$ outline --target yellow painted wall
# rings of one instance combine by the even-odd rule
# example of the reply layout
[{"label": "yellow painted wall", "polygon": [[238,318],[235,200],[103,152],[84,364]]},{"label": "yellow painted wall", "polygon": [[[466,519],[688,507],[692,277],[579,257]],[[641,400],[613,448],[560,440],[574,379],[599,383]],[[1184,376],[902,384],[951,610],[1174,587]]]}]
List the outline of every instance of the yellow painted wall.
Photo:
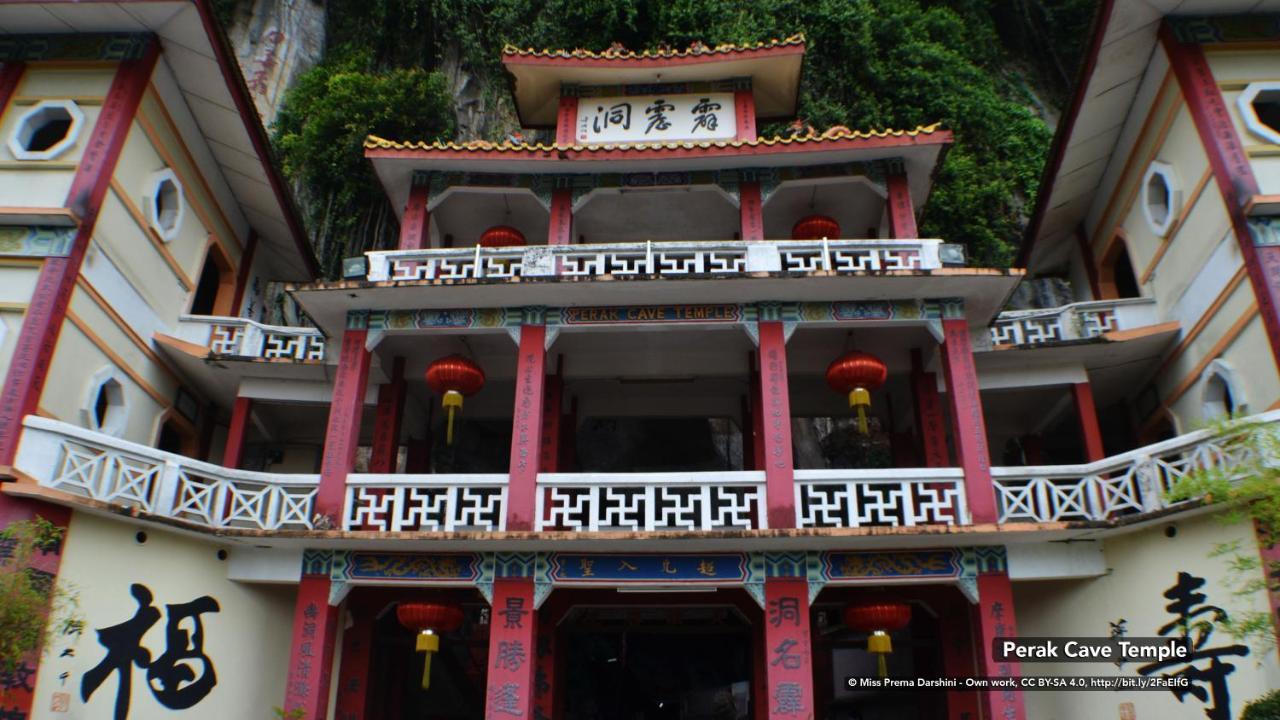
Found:
[{"label": "yellow painted wall", "polygon": [[[106,656],[106,649],[99,643],[96,630],[129,621],[139,607],[129,591],[134,583],[144,585],[153,595],[153,605],[162,615],[142,639],[154,660],[165,651],[166,605],[187,603],[207,595],[217,601],[219,610],[199,616],[204,630],[204,654],[211,660],[218,682],[203,699],[187,710],[175,711],[161,705],[148,687],[147,672],[133,667],[129,719],[140,720],[179,717],[192,720],[266,719],[283,699],[296,587],[242,584],[226,580],[227,562],[217,558],[215,545],[148,528],[146,543],[140,544],[134,539],[139,526],[77,512],[73,517],[61,563],[58,586],[80,593],[80,612],[86,622],[84,635],[64,637],[44,658],[37,684],[33,718],[53,720],[99,720],[112,717],[117,688],[116,675],[106,680],[85,703],[80,700],[80,679]],[[59,713],[50,711],[56,693],[69,694],[70,710]],[[68,646],[74,647],[74,657],[61,657]],[[62,672],[70,673],[65,687],[58,678]],[[198,674],[203,668],[197,661],[190,666]],[[183,627],[192,630],[191,619]]]},{"label": "yellow painted wall", "polygon": [[1217,80],[1246,152],[1250,155],[1251,163],[1262,194],[1280,194],[1280,145],[1253,133],[1245,125],[1238,106],[1238,98],[1247,83],[1265,81],[1280,82],[1280,51],[1257,49],[1242,51],[1221,50],[1210,47],[1206,54],[1211,68]]},{"label": "yellow painted wall", "polygon": [[[1108,574],[1097,579],[1016,583],[1014,589],[1019,633],[1024,636],[1071,636],[1108,637],[1111,622],[1124,618],[1129,637],[1156,637],[1159,628],[1171,620],[1162,592],[1176,583],[1179,570],[1207,580],[1202,589],[1210,604],[1222,606],[1228,613],[1267,612],[1265,592],[1236,598],[1223,559],[1208,557],[1217,543],[1240,541],[1243,553],[1256,557],[1256,546],[1249,523],[1226,525],[1209,515],[1174,523],[1178,535],[1166,538],[1164,525],[1106,540],[1105,550]],[[1037,720],[1073,720],[1120,717],[1119,703],[1132,702],[1139,719],[1203,718],[1205,707],[1191,698],[1181,704],[1170,691],[1133,692],[1025,692],[1028,716]],[[1245,703],[1280,685],[1280,670],[1275,651],[1252,650],[1246,658],[1223,659],[1236,666],[1228,681],[1233,719],[1238,716]],[[1118,670],[1113,664],[1023,663],[1023,675],[1137,675],[1134,663]],[[1238,643],[1220,629],[1211,636],[1208,648]]]}]

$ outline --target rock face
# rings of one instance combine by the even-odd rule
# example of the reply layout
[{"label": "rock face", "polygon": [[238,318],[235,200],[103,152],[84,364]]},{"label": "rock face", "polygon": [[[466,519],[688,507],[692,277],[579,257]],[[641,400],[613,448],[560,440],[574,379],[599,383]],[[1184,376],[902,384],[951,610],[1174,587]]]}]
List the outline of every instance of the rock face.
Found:
[{"label": "rock face", "polygon": [[285,92],[296,76],[320,60],[324,50],[325,34],[325,5],[314,0],[246,0],[238,3],[233,20],[226,30],[263,124],[269,126],[274,119]]}]

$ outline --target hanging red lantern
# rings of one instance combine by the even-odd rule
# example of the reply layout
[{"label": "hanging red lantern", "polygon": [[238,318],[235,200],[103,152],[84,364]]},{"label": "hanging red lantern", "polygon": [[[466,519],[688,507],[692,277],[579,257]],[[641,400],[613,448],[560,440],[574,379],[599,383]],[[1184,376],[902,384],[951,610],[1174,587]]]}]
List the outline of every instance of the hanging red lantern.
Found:
[{"label": "hanging red lantern", "polygon": [[433,391],[442,395],[442,405],[448,412],[446,442],[452,444],[455,411],[460,411],[463,406],[463,398],[474,394],[482,388],[485,382],[485,375],[482,369],[472,361],[460,355],[451,355],[434,361],[426,370],[426,381]]},{"label": "hanging red lantern", "polygon": [[852,351],[838,358],[829,365],[826,372],[827,383],[834,390],[848,395],[849,405],[857,411],[859,432],[865,436],[869,432],[866,410],[870,405],[870,390],[880,387],[887,379],[887,368],[883,361],[871,354],[857,351]]},{"label": "hanging red lantern", "polygon": [[887,655],[892,652],[892,645],[889,633],[907,628],[911,619],[911,607],[905,603],[884,602],[852,605],[844,610],[844,621],[846,626],[857,631],[869,633],[867,651],[877,656],[879,677],[887,677]]},{"label": "hanging red lantern", "polygon": [[840,227],[837,221],[830,217],[821,215],[813,215],[802,218],[794,225],[792,231],[792,240],[810,240],[835,239],[840,237]]},{"label": "hanging red lantern", "polygon": [[397,620],[406,628],[418,632],[416,650],[425,654],[422,688],[426,690],[429,686],[432,655],[439,650],[439,634],[456,632],[463,624],[464,616],[461,610],[453,606],[425,603],[400,603],[396,610]]},{"label": "hanging red lantern", "polygon": [[490,248],[499,247],[522,246],[526,245],[526,238],[518,229],[505,225],[498,225],[485,230],[480,237],[479,245]]}]

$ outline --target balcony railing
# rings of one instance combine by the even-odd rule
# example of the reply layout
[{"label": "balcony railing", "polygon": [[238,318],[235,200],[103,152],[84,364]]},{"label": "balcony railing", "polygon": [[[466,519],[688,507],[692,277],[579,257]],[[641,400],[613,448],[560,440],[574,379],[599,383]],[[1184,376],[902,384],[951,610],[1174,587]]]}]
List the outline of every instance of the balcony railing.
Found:
[{"label": "balcony railing", "polygon": [[1011,311],[1001,312],[990,329],[993,346],[1035,345],[1093,338],[1109,332],[1153,325],[1158,322],[1155,300],[1150,298],[1081,302],[1050,309]]},{"label": "balcony railing", "polygon": [[[145,447],[57,421],[28,416],[14,468],[45,487],[146,514],[180,520],[204,527],[270,530],[316,528],[314,502],[319,477],[234,470]],[[768,528],[765,472],[728,472],[578,474],[544,473],[537,476],[535,530],[573,533],[750,530]],[[1199,470],[1230,467],[1256,459],[1257,443],[1239,442],[1240,435],[1199,431],[1086,465],[992,468],[1001,522],[1101,521],[1165,508],[1167,492],[1180,479]],[[964,478],[959,468],[882,469],[878,470],[795,470],[796,528],[904,527],[970,524]],[[459,475],[350,474],[341,529],[389,532],[505,531],[508,497],[507,474]],[[1280,410],[1253,417],[1273,430],[1280,421]]]},{"label": "balcony railing", "polygon": [[909,240],[858,240],[657,242],[515,247],[436,249],[368,252],[368,281],[414,281],[505,280],[529,278],[650,277],[730,276],[764,272],[812,273],[817,272],[853,273],[904,270],[930,270],[942,267],[940,239],[917,239]]},{"label": "balcony railing", "polygon": [[179,319],[178,338],[208,348],[211,355],[241,359],[260,360],[285,360],[319,362],[324,360],[326,339],[318,329],[305,327],[286,327],[266,325],[242,318],[185,315]]}]

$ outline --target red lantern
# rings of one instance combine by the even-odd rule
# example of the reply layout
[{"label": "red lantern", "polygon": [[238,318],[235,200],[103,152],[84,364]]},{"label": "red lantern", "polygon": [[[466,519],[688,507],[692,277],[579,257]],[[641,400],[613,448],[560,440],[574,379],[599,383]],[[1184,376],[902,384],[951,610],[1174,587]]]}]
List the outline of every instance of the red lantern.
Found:
[{"label": "red lantern", "polygon": [[498,225],[490,228],[482,233],[478,244],[484,247],[499,247],[522,246],[526,245],[526,238],[518,229],[505,225]]},{"label": "red lantern", "polygon": [[425,603],[400,603],[396,609],[397,620],[408,629],[418,631],[416,650],[425,654],[422,688],[426,690],[429,686],[432,655],[439,650],[439,634],[455,632],[460,628],[464,620],[464,616],[461,610],[453,606]]},{"label": "red lantern", "polygon": [[792,240],[810,240],[833,239],[840,237],[840,227],[837,221],[830,217],[821,215],[813,215],[801,219],[792,228]]},{"label": "red lantern", "polygon": [[869,391],[882,385],[887,380],[887,367],[880,359],[868,353],[853,351],[838,358],[829,365],[826,372],[827,383],[835,391],[847,394],[850,407],[857,409],[859,430],[864,436],[869,432],[865,409],[871,405]]},{"label": "red lantern", "polygon": [[432,390],[442,395],[442,405],[448,412],[446,443],[452,445],[455,411],[460,411],[463,406],[463,398],[474,394],[482,388],[485,382],[485,375],[482,369],[469,359],[459,355],[451,355],[432,362],[426,372],[426,381]]},{"label": "red lantern", "polygon": [[893,651],[889,633],[906,628],[911,621],[911,609],[909,604],[885,602],[883,603],[870,603],[848,606],[844,612],[844,624],[851,629],[869,633],[867,651],[877,656],[878,669],[880,677],[887,677],[887,655]]}]

